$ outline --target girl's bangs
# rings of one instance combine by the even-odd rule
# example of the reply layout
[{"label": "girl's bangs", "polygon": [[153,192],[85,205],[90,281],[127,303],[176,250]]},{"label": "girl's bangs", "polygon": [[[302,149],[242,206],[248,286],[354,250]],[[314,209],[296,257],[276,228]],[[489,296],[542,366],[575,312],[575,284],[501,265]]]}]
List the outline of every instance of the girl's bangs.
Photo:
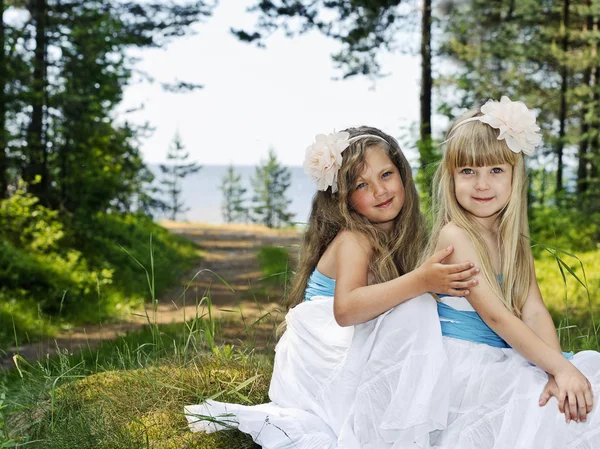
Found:
[{"label": "girl's bangs", "polygon": [[376,148],[380,149],[390,155],[389,144],[385,143],[378,139],[372,138],[366,138],[358,142],[354,143],[343,153],[342,152],[343,158],[342,166],[347,165],[348,167],[346,173],[346,184],[352,189],[353,185],[363,172],[367,166],[366,159],[366,153],[369,149]]},{"label": "girl's bangs", "polygon": [[483,123],[476,121],[455,127],[447,141],[445,158],[447,166],[451,170],[461,167],[471,167],[492,166],[505,164],[516,165],[517,154],[511,151],[504,140],[498,140],[498,131]]}]

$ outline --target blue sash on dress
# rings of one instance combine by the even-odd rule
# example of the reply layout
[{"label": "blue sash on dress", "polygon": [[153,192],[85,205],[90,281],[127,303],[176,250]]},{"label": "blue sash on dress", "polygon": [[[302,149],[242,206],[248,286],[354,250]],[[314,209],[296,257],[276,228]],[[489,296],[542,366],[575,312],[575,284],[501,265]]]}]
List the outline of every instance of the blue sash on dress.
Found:
[{"label": "blue sash on dress", "polygon": [[315,269],[309,278],[305,294],[305,301],[310,301],[313,296],[334,296],[335,280],[328,277],[322,274],[316,269]]},{"label": "blue sash on dress", "polygon": [[[448,305],[438,301],[437,305],[439,317],[444,319],[440,321],[443,336],[474,342],[500,348],[510,348],[510,345],[505,341],[483,321],[477,312],[457,310]],[[573,352],[563,352],[563,355],[569,360],[573,358]],[[437,294],[440,298],[450,295]],[[502,281],[502,277],[500,274],[498,277],[500,284]]]},{"label": "blue sash on dress", "polygon": [[442,335],[463,340],[486,344],[490,346],[501,348],[509,348],[508,344],[481,319],[477,312],[457,310],[446,304],[439,302],[437,304],[439,317],[447,320],[440,320]]}]

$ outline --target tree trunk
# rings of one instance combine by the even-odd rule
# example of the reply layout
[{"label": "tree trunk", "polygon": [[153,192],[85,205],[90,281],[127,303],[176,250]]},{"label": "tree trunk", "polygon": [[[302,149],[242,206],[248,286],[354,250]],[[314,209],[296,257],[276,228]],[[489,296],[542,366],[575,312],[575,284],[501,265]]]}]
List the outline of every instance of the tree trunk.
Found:
[{"label": "tree trunk", "polygon": [[[29,165],[25,171],[25,179],[29,184],[30,191],[40,198],[40,203],[48,205],[48,180],[47,153],[44,136],[44,111],[46,96],[46,61],[47,53],[46,30],[47,5],[45,0],[32,0],[30,7],[31,13],[36,25],[36,44],[34,62],[32,89],[32,113],[27,138],[30,156]],[[39,175],[39,182],[33,183]]]},{"label": "tree trunk", "polygon": [[[581,110],[581,131],[578,154],[577,188],[577,193],[581,194],[588,190],[588,154],[589,132],[590,128],[586,118],[589,108],[589,99],[584,99]],[[591,78],[591,68],[587,68],[584,72],[583,84],[586,86],[590,86]]]},{"label": "tree trunk", "polygon": [[515,0],[510,0],[509,3],[509,8],[507,16],[507,21],[511,21],[512,20],[514,16],[515,4]]},{"label": "tree trunk", "polygon": [[[589,186],[588,177],[588,149],[590,137],[589,135],[590,127],[586,117],[589,111],[589,103],[591,99],[589,95],[582,101],[581,114],[581,134],[579,146],[578,157],[577,186],[577,193],[582,194],[587,191]],[[593,30],[593,16],[589,13],[583,25],[583,32],[585,36]],[[583,76],[583,85],[588,88],[591,88],[592,69],[589,67],[585,69]],[[591,0],[586,0],[586,6],[589,7]]]},{"label": "tree trunk", "polygon": [[5,90],[7,75],[7,62],[5,54],[5,37],[4,16],[5,4],[4,0],[0,0],[0,199],[6,198],[8,185],[8,171],[7,148],[6,117],[6,105]]},{"label": "tree trunk", "polygon": [[430,165],[435,162],[435,158],[431,134],[431,128],[432,78],[431,35],[432,9],[431,0],[423,0],[422,5],[421,42],[421,78],[420,101],[420,137],[418,145],[420,160],[420,168],[417,180],[424,200],[428,199],[431,189],[431,182],[432,178],[431,174]]},{"label": "tree trunk", "polygon": [[[559,135],[555,150],[557,158],[556,191],[557,199],[560,197],[564,189],[563,180],[564,163],[563,158],[564,143],[566,131],[566,121],[567,107],[566,98],[568,83],[568,66],[563,61],[561,69],[560,109],[559,114]],[[568,40],[569,20],[569,12],[570,0],[565,0],[563,11],[563,29],[564,35],[562,41],[562,46],[563,54],[567,54],[569,42]]]},{"label": "tree trunk", "polygon": [[420,138],[422,142],[428,142],[431,138],[431,107],[432,85],[431,58],[431,0],[423,0],[423,7],[421,33],[421,81],[420,104]]},{"label": "tree trunk", "polygon": [[[588,157],[588,182],[593,184],[597,190],[600,183],[598,167],[600,163],[600,128],[597,115],[600,111],[600,64],[595,67],[594,73],[595,71],[593,86],[593,97],[592,104],[595,112],[593,126],[595,128],[590,141],[590,145]],[[599,26],[597,17],[595,18],[593,27],[594,33],[598,33]],[[596,44],[596,58],[600,51],[600,40]]]}]

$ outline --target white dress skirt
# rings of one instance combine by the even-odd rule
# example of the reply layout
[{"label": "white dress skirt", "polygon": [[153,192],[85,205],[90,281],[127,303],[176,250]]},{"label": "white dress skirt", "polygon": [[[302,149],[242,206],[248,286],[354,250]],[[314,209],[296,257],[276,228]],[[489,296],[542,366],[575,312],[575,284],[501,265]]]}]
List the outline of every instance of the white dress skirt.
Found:
[{"label": "white dress skirt", "polygon": [[[431,433],[431,447],[438,449],[600,449],[600,353],[593,351],[581,351],[570,360],[589,380],[593,388],[594,406],[585,423],[565,422],[565,416],[559,412],[557,399],[553,398],[543,407],[538,406],[539,398],[548,380],[547,374],[531,364],[513,349],[492,347],[488,345],[444,336],[443,341],[450,366],[447,374],[451,379],[451,389],[447,428]],[[474,311],[465,298],[443,298],[442,301],[459,310]]]},{"label": "white dress skirt", "polygon": [[192,431],[210,432],[234,427],[248,434],[265,449],[376,449],[430,448],[430,433],[446,428],[450,395],[450,377],[446,376],[449,366],[443,344],[435,299],[430,295],[422,295],[400,305],[371,321],[357,326],[341,328],[333,317],[333,297],[317,296],[294,307],[286,317],[287,328],[277,345],[274,368],[269,394],[272,403],[248,406],[212,401],[185,407],[185,413]]},{"label": "white dress skirt", "polygon": [[[184,408],[191,430],[208,432],[234,427],[248,434],[265,449],[402,449],[406,448],[453,449],[600,449],[600,352],[584,351],[575,355],[571,361],[592,382],[595,404],[585,423],[565,422],[564,415],[559,413],[556,397],[543,407],[538,406],[539,397],[547,381],[547,375],[512,349],[442,336],[436,303],[431,295],[423,295],[404,303],[370,322],[347,328],[338,327],[333,317],[332,297],[316,297],[295,307],[286,315],[287,329],[276,347],[275,365],[269,393],[272,403],[248,406],[210,401]],[[458,310],[473,310],[465,298],[442,298],[443,302]]]}]

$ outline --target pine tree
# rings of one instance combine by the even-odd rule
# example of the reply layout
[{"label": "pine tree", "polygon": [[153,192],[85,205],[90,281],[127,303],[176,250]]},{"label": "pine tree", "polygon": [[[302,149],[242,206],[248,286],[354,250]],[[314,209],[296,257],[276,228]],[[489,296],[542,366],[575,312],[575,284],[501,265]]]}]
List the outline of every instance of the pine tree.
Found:
[{"label": "pine tree", "polygon": [[164,178],[161,183],[165,188],[164,193],[167,194],[166,208],[170,213],[170,219],[175,221],[178,215],[187,212],[190,208],[186,208],[181,195],[182,190],[181,181],[189,175],[198,172],[202,167],[195,162],[187,163],[189,157],[189,153],[185,149],[179,133],[176,133],[167,154],[167,159],[170,164],[160,165]]},{"label": "pine tree", "polygon": [[223,194],[222,211],[223,220],[228,223],[247,221],[248,217],[248,210],[244,205],[244,196],[248,190],[242,187],[241,182],[241,175],[236,173],[232,163],[228,168],[227,174],[222,178],[222,182],[220,188]]},{"label": "pine tree", "polygon": [[5,131],[6,125],[6,109],[5,90],[7,75],[6,67],[7,63],[5,55],[5,37],[4,14],[6,6],[4,0],[0,0],[0,199],[4,199],[7,195],[8,181],[8,159],[6,151],[6,144],[7,136]]},{"label": "pine tree", "polygon": [[280,227],[291,222],[293,214],[287,211],[287,209],[292,200],[287,199],[285,193],[290,185],[291,174],[289,170],[278,162],[274,150],[270,148],[267,160],[262,162],[256,169],[255,176],[251,180],[254,191],[252,200],[253,204],[252,209],[254,222],[261,223],[271,228],[276,227]]}]

